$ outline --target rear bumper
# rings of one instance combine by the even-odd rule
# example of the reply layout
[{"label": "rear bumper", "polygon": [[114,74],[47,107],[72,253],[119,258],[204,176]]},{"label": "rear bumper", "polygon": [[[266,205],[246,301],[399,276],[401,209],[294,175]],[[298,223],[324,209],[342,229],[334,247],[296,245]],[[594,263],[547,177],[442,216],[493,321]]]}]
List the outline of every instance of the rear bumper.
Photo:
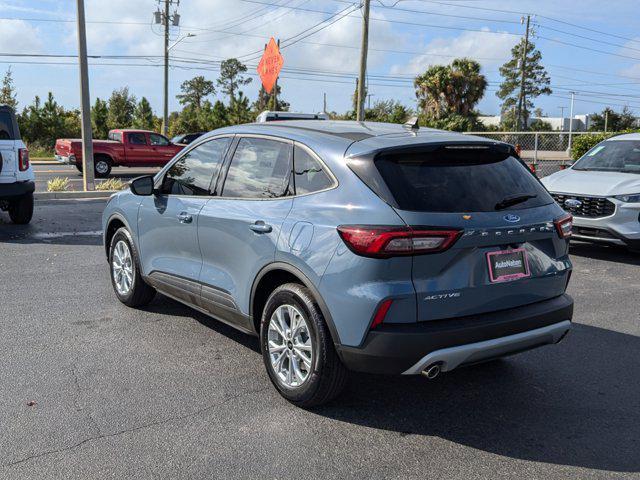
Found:
[{"label": "rear bumper", "polygon": [[72,154],[68,156],[64,156],[56,154],[55,157],[56,161],[60,163],[65,164],[76,165],[77,161],[76,157]]},{"label": "rear bumper", "polygon": [[24,195],[32,193],[35,191],[35,183],[32,181],[22,181],[24,182],[4,183],[0,183],[0,200],[11,200]]},{"label": "rear bumper", "polygon": [[458,366],[503,356],[544,345],[558,342],[569,330],[573,312],[573,299],[565,294],[552,299],[525,306],[489,313],[457,318],[408,324],[383,325],[369,333],[360,347],[337,346],[339,355],[347,368],[354,371],[384,374],[416,374],[432,363],[441,362],[443,372]]}]

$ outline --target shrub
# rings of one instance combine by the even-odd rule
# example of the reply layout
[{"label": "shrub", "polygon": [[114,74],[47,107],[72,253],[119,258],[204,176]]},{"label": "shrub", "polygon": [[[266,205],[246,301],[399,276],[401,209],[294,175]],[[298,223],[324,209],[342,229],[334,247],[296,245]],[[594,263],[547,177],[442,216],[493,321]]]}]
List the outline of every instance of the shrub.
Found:
[{"label": "shrub", "polygon": [[577,160],[593,147],[602,141],[614,135],[610,133],[600,133],[596,134],[591,134],[577,135],[573,137],[572,141],[571,156],[573,160]]},{"label": "shrub", "polygon": [[98,191],[103,191],[122,190],[128,187],[128,184],[123,182],[118,178],[109,178],[109,179],[96,184],[95,189]]},{"label": "shrub", "polygon": [[69,188],[69,178],[55,177],[47,182],[47,191],[52,192],[56,192],[67,191]]}]

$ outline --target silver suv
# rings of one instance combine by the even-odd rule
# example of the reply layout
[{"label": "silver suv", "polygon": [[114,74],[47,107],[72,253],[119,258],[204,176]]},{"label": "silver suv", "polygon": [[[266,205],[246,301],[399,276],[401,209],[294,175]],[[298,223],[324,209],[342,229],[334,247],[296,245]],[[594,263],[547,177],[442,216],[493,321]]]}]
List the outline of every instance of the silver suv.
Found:
[{"label": "silver suv", "polygon": [[26,224],[30,222],[33,214],[33,193],[35,189],[35,177],[30,165],[28,151],[21,138],[14,111],[9,107],[0,105],[0,209],[8,212],[12,222],[19,224]]},{"label": "silver suv", "polygon": [[591,149],[571,167],[544,178],[541,180],[558,203],[574,216],[573,239],[626,246],[633,250],[640,250],[640,133],[620,135],[602,142]]}]

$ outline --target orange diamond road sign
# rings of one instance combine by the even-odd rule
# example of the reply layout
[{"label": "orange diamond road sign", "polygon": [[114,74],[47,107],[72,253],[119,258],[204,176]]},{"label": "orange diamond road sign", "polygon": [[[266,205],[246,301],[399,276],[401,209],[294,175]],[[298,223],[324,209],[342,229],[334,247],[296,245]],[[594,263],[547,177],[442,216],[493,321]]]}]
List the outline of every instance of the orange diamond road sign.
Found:
[{"label": "orange diamond road sign", "polygon": [[283,65],[284,61],[277,44],[273,37],[270,40],[258,65],[257,70],[261,79],[263,87],[267,93],[271,93]]}]

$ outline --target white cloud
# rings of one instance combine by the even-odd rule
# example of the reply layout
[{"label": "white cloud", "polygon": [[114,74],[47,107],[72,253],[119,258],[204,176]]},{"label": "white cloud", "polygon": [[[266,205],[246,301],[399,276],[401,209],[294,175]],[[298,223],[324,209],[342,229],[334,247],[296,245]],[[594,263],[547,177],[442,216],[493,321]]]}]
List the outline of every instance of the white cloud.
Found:
[{"label": "white cloud", "polygon": [[40,34],[37,28],[21,20],[0,20],[0,52],[23,53],[42,53],[42,43]]},{"label": "white cloud", "polygon": [[520,38],[507,33],[493,34],[467,31],[454,38],[435,38],[423,47],[425,54],[415,56],[406,63],[393,65],[391,69],[391,74],[415,74],[422,73],[429,66],[435,64],[449,64],[454,58],[465,57],[475,59],[485,68],[503,64],[510,56],[510,51]]}]

